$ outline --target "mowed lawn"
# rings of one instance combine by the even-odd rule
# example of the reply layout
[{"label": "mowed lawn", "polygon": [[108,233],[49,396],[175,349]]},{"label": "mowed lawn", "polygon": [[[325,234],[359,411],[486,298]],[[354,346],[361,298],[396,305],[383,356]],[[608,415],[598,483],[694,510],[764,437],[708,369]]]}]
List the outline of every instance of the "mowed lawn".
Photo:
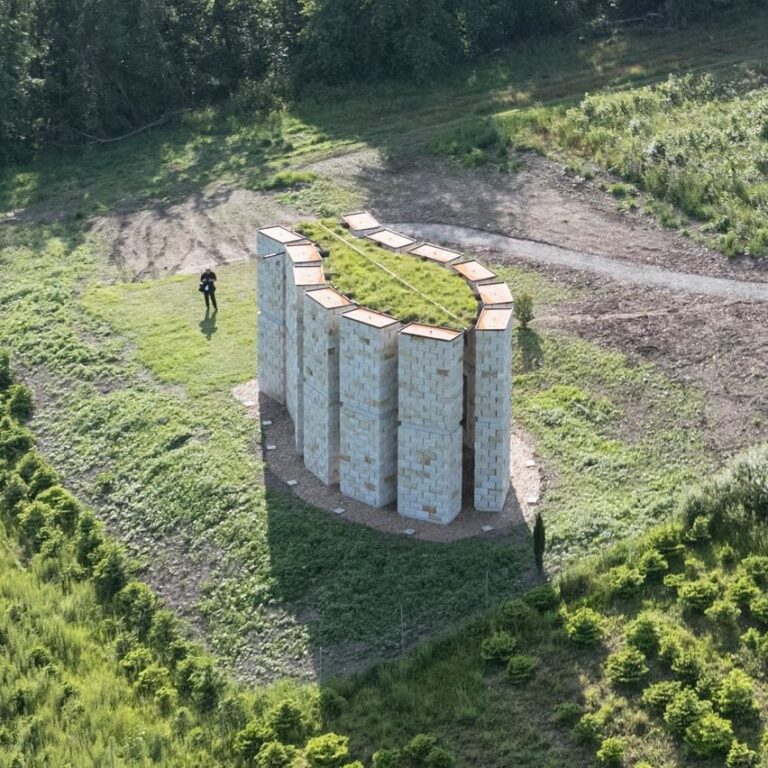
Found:
[{"label": "mowed lawn", "polygon": [[138,359],[164,383],[183,385],[192,396],[229,389],[256,376],[256,262],[217,267],[217,297],[219,312],[206,313],[202,294],[198,292],[199,275],[177,276],[160,281],[92,287],[83,295],[82,302],[86,309],[136,345]]}]

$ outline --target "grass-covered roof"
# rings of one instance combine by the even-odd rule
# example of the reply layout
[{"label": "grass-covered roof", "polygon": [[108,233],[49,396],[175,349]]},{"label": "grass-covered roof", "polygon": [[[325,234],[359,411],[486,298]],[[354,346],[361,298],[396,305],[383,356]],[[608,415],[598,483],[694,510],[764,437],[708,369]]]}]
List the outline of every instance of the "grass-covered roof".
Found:
[{"label": "grass-covered roof", "polygon": [[460,276],[443,267],[411,255],[388,251],[364,239],[354,237],[333,219],[300,224],[298,228],[300,232],[330,252],[329,263],[333,286],[363,306],[392,315],[405,322],[417,322],[463,329],[472,325],[477,315],[478,305],[472,290]]}]

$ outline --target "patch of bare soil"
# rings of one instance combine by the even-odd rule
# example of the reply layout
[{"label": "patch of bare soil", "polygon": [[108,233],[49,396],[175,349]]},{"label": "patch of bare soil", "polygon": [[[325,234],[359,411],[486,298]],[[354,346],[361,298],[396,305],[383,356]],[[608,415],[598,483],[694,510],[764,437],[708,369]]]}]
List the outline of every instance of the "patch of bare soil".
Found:
[{"label": "patch of bare soil", "polygon": [[764,281],[768,280],[768,260],[728,260],[723,254],[696,243],[674,230],[663,228],[650,216],[639,211],[627,212],[618,211],[616,199],[596,185],[567,173],[557,163],[531,153],[525,157],[519,171],[513,174],[500,173],[485,169],[460,169],[436,158],[417,156],[388,167],[362,169],[357,182],[367,189],[370,207],[384,220],[430,222],[464,226],[557,245],[570,249],[697,274]]},{"label": "patch of bare soil", "polygon": [[111,258],[129,282],[204,271],[204,267],[243,261],[254,255],[256,229],[276,222],[289,225],[300,217],[294,212],[280,205],[272,195],[221,186],[197,194],[180,203],[167,206],[156,206],[135,212],[116,212],[96,221],[92,230],[107,240]]},{"label": "patch of bare soil", "polygon": [[343,520],[363,525],[388,534],[401,535],[420,540],[445,543],[476,536],[485,536],[507,532],[515,526],[532,519],[542,492],[542,477],[531,439],[520,430],[513,432],[510,470],[512,486],[502,513],[482,513],[474,510],[470,499],[465,499],[465,504],[457,518],[448,526],[401,517],[394,504],[378,509],[343,495],[338,486],[326,486],[305,467],[303,460],[295,451],[293,423],[283,405],[258,392],[258,381],[254,380],[233,389],[233,395],[246,406],[248,415],[260,420],[263,434],[262,447],[267,468],[274,478],[284,484],[304,501]]}]

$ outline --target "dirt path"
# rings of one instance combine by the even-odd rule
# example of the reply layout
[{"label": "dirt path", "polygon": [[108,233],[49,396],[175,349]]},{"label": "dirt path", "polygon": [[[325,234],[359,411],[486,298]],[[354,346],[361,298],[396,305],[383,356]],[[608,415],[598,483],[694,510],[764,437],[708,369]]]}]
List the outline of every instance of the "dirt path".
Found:
[{"label": "dirt path", "polygon": [[768,301],[768,283],[705,276],[669,270],[651,265],[638,265],[620,260],[540,242],[491,233],[476,229],[454,225],[415,223],[395,223],[388,226],[414,237],[457,246],[465,250],[475,251],[483,249],[536,262],[604,275],[616,280],[642,285],[665,288],[669,290],[743,300]]}]

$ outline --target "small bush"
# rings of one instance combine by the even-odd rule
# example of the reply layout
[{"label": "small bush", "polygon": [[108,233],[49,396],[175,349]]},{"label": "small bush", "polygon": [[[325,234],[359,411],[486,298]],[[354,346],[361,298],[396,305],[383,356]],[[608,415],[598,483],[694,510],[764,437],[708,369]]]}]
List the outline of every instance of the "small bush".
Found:
[{"label": "small bush", "polygon": [[573,734],[577,741],[584,744],[597,744],[602,740],[606,717],[604,711],[600,711],[583,715],[573,730]]},{"label": "small bush", "polygon": [[768,595],[759,593],[750,601],[749,608],[750,612],[757,621],[764,625],[768,625]]},{"label": "small bush", "polygon": [[557,590],[549,583],[534,588],[528,591],[522,598],[525,603],[541,613],[553,610],[559,606],[560,602],[560,598]]},{"label": "small bush", "polygon": [[8,391],[8,410],[12,417],[16,419],[19,423],[24,423],[30,419],[33,411],[33,400],[31,391],[26,386],[17,384],[10,387]]},{"label": "small bush", "polygon": [[288,189],[299,186],[306,186],[312,184],[317,178],[317,174],[311,171],[280,171],[267,179],[260,187],[265,190],[279,190]]},{"label": "small bush", "polygon": [[603,740],[597,752],[597,760],[600,765],[614,768],[622,765],[626,748],[626,740],[615,737],[610,737]]},{"label": "small bush", "polygon": [[268,730],[258,721],[252,721],[234,736],[234,748],[235,754],[247,765],[251,765],[264,744],[268,742],[270,738]]},{"label": "small bush", "polygon": [[757,753],[746,744],[735,739],[728,753],[726,760],[726,768],[753,768],[757,765],[758,759]]},{"label": "small bush", "polygon": [[735,628],[737,620],[741,613],[740,609],[730,601],[721,599],[714,602],[705,612],[705,616],[711,621],[723,629],[731,629]]},{"label": "small bush", "polygon": [[320,713],[324,721],[336,718],[342,713],[347,702],[345,698],[336,689],[329,687],[325,687],[320,690],[319,703]]},{"label": "small bush", "polygon": [[684,683],[693,686],[697,683],[704,667],[704,662],[699,653],[694,648],[687,648],[681,650],[672,661],[670,666],[673,673],[676,676]]},{"label": "small bush", "polygon": [[683,528],[678,524],[667,524],[656,529],[649,535],[648,540],[650,546],[656,550],[669,562],[682,556],[685,550],[684,544],[682,542]]},{"label": "small bush", "polygon": [[708,713],[693,722],[685,731],[684,741],[688,749],[695,755],[702,758],[710,758],[720,755],[725,755],[729,750],[733,741],[733,729],[731,723],[718,715],[713,713]]},{"label": "small bush", "polygon": [[702,515],[695,518],[691,523],[685,535],[686,540],[694,544],[703,544],[711,539],[710,527],[711,525],[711,518],[706,515]]},{"label": "small bush", "polygon": [[653,618],[646,614],[640,614],[636,619],[629,624],[625,632],[625,637],[628,643],[641,651],[648,656],[655,654],[659,650],[660,634],[659,628]]},{"label": "small bush", "polygon": [[10,367],[10,353],[4,348],[0,348],[0,392],[3,392],[9,388],[12,381],[12,377]]},{"label": "small bush", "polygon": [[519,635],[526,635],[532,626],[537,625],[539,620],[535,611],[521,599],[513,599],[502,605],[499,614],[499,623],[504,629]]},{"label": "small bush", "polygon": [[561,702],[554,707],[553,714],[553,720],[560,725],[573,726],[581,717],[583,713],[583,708],[578,704],[574,702]]},{"label": "small bush", "polygon": [[519,654],[511,657],[508,662],[507,667],[507,678],[514,684],[524,684],[532,678],[539,664],[539,658],[526,655]]},{"label": "small bush", "polygon": [[648,675],[649,669],[646,663],[645,655],[635,647],[629,647],[610,655],[604,666],[606,674],[611,682],[617,686],[636,686]]},{"label": "small bush", "polygon": [[514,637],[509,633],[505,631],[501,631],[496,633],[483,640],[481,647],[481,655],[484,660],[492,662],[507,662],[512,655],[517,651],[518,644]]},{"label": "small bush", "polygon": [[428,755],[438,744],[438,740],[434,735],[422,733],[414,736],[405,748],[405,754],[413,761],[417,763],[423,763],[426,759]]},{"label": "small bush", "polygon": [[673,699],[683,690],[683,684],[679,681],[662,681],[648,686],[642,693],[641,701],[644,707],[661,716]]},{"label": "small bush", "polygon": [[445,749],[439,746],[437,746],[430,751],[427,756],[424,764],[426,768],[454,768],[455,764],[455,759],[452,754]]},{"label": "small bush", "polygon": [[678,598],[685,608],[698,612],[702,612],[711,605],[717,596],[718,592],[717,585],[708,580],[700,579],[695,581],[685,582],[681,585],[678,591]]},{"label": "small bush", "polygon": [[382,749],[373,754],[372,759],[371,768],[402,768],[403,764],[403,759],[400,750],[396,749]]},{"label": "small bush", "polygon": [[306,729],[302,713],[297,705],[289,701],[283,701],[268,714],[268,724],[278,740],[285,744],[299,744],[305,739]]},{"label": "small bush", "polygon": [[640,557],[638,563],[638,569],[648,582],[659,581],[667,571],[669,567],[667,560],[655,549],[647,549]]},{"label": "small bush", "polygon": [[664,720],[671,732],[679,735],[685,733],[686,729],[705,715],[711,713],[712,707],[710,702],[701,700],[695,692],[688,687],[676,694],[667,706],[664,713]]},{"label": "small bush", "polygon": [[583,607],[578,609],[569,615],[566,620],[566,631],[571,641],[581,646],[592,646],[597,644],[601,640],[603,633],[603,620],[601,615],[595,611],[587,607]]},{"label": "small bush", "polygon": [[280,742],[273,741],[262,744],[257,754],[255,762],[256,768],[289,768],[293,760],[293,754],[291,750]]},{"label": "small bush", "polygon": [[768,586],[768,557],[764,556],[758,556],[754,555],[745,558],[741,563],[741,567],[750,578],[757,584],[763,586]]},{"label": "small bush", "polygon": [[742,607],[748,607],[752,601],[759,595],[759,590],[748,576],[740,576],[729,583],[725,591],[725,598]]},{"label": "small bush", "polygon": [[127,565],[124,550],[119,546],[110,542],[101,545],[94,555],[96,562],[94,566],[92,577],[97,598],[103,603],[109,602],[128,582]]},{"label": "small bush", "polygon": [[728,716],[738,718],[747,718],[755,714],[756,708],[754,700],[754,684],[751,678],[741,669],[734,669],[726,675],[715,694],[715,703],[719,711]]},{"label": "small bush", "polygon": [[609,587],[610,593],[613,597],[617,597],[625,599],[631,599],[637,595],[645,579],[643,575],[638,569],[632,568],[626,565],[621,565],[611,569],[608,573]]},{"label": "small bush", "polygon": [[517,295],[514,300],[514,315],[518,322],[519,326],[522,330],[527,330],[530,322],[534,319],[533,300],[529,294],[524,292]]}]

